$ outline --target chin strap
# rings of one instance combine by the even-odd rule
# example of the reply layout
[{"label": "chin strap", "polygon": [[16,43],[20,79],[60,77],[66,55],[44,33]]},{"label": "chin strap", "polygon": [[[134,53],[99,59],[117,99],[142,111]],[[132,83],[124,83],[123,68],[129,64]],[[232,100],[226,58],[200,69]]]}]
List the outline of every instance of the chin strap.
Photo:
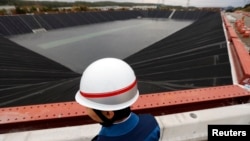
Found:
[{"label": "chin strap", "polygon": [[94,111],[99,117],[103,122],[99,124],[103,125],[102,126],[108,127],[112,125],[114,121],[112,120],[114,119],[109,119],[103,115],[101,111],[94,109],[93,108]]}]

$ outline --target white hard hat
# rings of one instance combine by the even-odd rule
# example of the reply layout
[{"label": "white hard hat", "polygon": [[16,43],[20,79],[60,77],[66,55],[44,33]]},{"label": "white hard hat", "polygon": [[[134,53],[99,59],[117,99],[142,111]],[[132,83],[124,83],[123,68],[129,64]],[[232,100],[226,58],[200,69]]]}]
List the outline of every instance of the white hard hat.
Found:
[{"label": "white hard hat", "polygon": [[99,110],[106,111],[113,111],[122,109],[126,108],[130,106],[138,99],[139,93],[137,86],[136,78],[133,70],[127,63],[122,60],[115,58],[104,58],[96,61],[89,65],[85,70],[82,75],[80,83],[80,89],[77,93],[75,97],[76,101],[80,104],[86,107]]}]

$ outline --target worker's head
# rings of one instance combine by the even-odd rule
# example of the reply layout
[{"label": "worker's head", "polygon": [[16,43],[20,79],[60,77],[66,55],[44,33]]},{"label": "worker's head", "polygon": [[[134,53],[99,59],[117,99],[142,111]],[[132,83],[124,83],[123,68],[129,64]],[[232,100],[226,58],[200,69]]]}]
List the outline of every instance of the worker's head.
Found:
[{"label": "worker's head", "polygon": [[122,60],[114,58],[104,58],[96,61],[89,65],[85,70],[82,75],[80,83],[80,89],[77,93],[75,97],[76,101],[80,104],[86,107],[86,111],[91,118],[101,123],[114,122],[114,120],[118,120],[123,117],[130,113],[130,107],[137,99],[139,95],[136,79],[134,72],[128,64]]}]

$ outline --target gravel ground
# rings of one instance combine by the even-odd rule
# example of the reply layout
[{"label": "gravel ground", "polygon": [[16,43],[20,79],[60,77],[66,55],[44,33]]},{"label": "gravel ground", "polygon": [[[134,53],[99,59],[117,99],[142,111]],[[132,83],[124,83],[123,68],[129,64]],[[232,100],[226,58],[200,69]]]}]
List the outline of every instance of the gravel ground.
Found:
[{"label": "gravel ground", "polygon": [[[246,46],[250,52],[250,37],[242,37],[242,35],[236,30],[235,30],[239,37]],[[242,18],[244,15],[241,13],[226,13],[228,14],[235,18],[237,20],[243,19]],[[250,13],[248,13],[248,17],[246,14],[244,20],[246,22],[244,22],[247,27],[250,28],[250,15],[249,17]],[[235,24],[232,25],[235,27]]]}]

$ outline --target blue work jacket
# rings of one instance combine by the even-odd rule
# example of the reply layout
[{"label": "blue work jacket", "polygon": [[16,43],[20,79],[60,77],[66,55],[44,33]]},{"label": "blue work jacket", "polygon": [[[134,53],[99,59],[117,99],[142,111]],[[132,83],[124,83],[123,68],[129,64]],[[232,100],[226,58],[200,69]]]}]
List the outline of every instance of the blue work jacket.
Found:
[{"label": "blue work jacket", "polygon": [[108,127],[102,127],[101,131],[99,133],[97,139],[96,137],[96,141],[158,141],[160,137],[160,129],[158,124],[153,115],[147,114],[136,115],[135,113],[131,113],[131,114],[128,119],[120,123],[114,124],[112,126]]}]

